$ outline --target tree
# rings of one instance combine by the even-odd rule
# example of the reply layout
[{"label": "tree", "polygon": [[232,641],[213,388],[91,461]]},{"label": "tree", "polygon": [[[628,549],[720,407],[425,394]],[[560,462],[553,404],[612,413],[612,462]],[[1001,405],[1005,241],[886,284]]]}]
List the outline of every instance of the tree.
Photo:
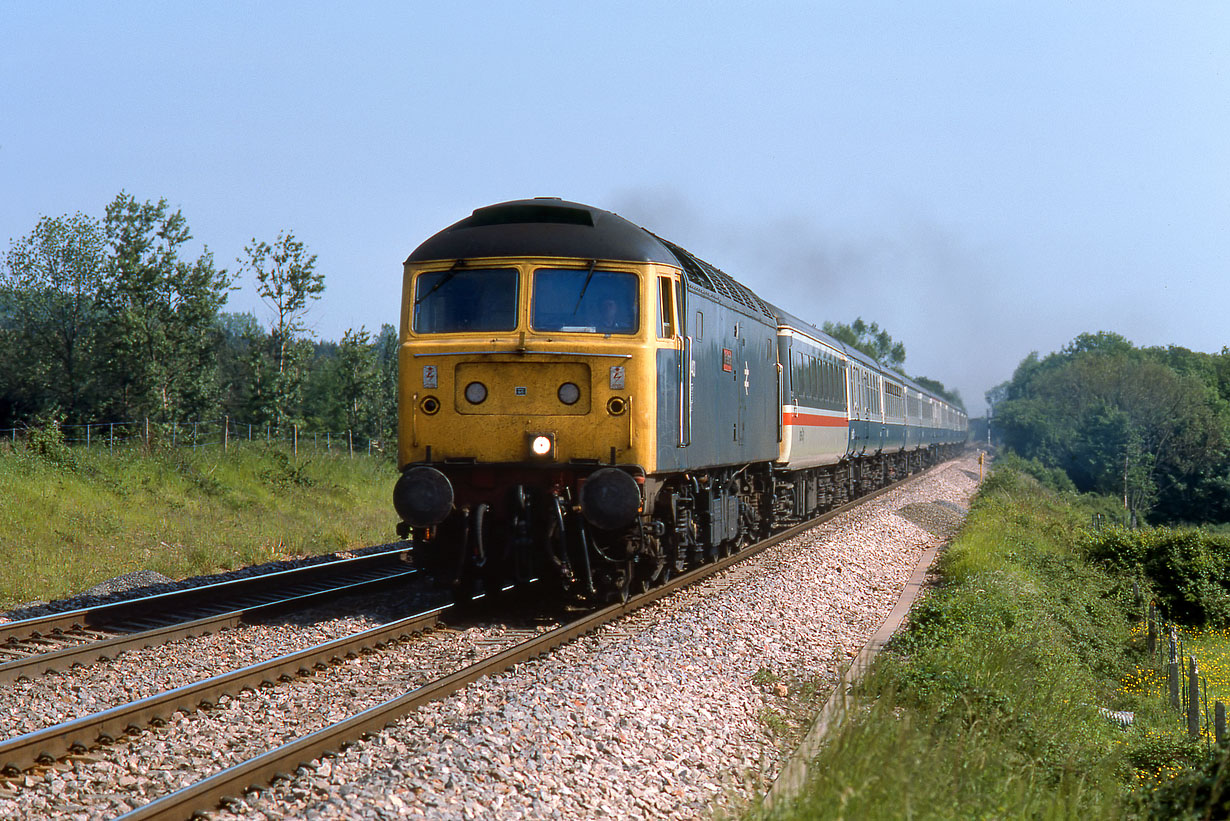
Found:
[{"label": "tree", "polygon": [[377,390],[378,418],[379,425],[371,434],[381,443],[393,438],[397,430],[397,394],[399,365],[400,337],[396,328],[389,324],[385,323],[375,341],[379,374],[379,384]]},{"label": "tree", "polygon": [[859,316],[851,325],[826,321],[822,327],[822,331],[872,357],[886,367],[902,372],[906,356],[906,351],[903,343],[894,341],[887,331],[880,329],[877,323],[866,324]]},{"label": "tree", "polygon": [[270,352],[273,364],[269,398],[270,415],[273,421],[280,423],[288,418],[298,403],[303,384],[305,363],[311,347],[300,338],[305,331],[304,318],[312,300],[318,299],[325,287],[323,274],[315,271],[316,255],[308,253],[305,244],[295,238],[292,232],[280,232],[272,244],[254,239],[245,249],[247,259],[239,259],[243,270],[251,270],[255,275],[258,293],[272,313],[272,326],[269,338]]},{"label": "tree", "polygon": [[1079,490],[1122,496],[1131,515],[1152,509],[1165,520],[1204,519],[1210,512],[1226,510],[1228,504],[1216,495],[1227,485],[1227,433],[1230,429],[1230,404],[1219,394],[1217,364],[1210,356],[1172,349],[1137,349],[1117,334],[1084,334],[1058,353],[1039,359],[1035,353],[1023,360],[995,406],[996,425],[1007,445],[1021,455],[1066,471]]},{"label": "tree", "polygon": [[107,277],[108,262],[103,228],[96,219],[80,214],[40,218],[31,234],[13,243],[6,255],[0,281],[3,293],[5,341],[15,355],[5,356],[7,376],[15,383],[5,387],[12,400],[20,392],[27,416],[48,411],[51,406],[58,407],[70,421],[81,421],[87,416],[100,367],[98,294]]},{"label": "tree", "polygon": [[272,422],[267,411],[269,373],[267,365],[268,336],[254,315],[246,313],[221,313],[217,319],[218,353],[218,384],[223,409],[228,416],[251,423]]},{"label": "tree", "polygon": [[376,350],[372,344],[371,335],[362,327],[357,331],[348,328],[339,344],[336,368],[338,376],[339,397],[344,403],[346,430],[372,432],[378,423],[379,408],[378,393],[380,385],[380,376]]},{"label": "tree", "polygon": [[303,320],[309,306],[309,301],[318,299],[325,287],[323,274],[315,271],[317,256],[308,253],[304,244],[294,238],[293,232],[280,232],[273,244],[255,240],[244,249],[248,260],[240,260],[244,270],[250,270],[255,274],[258,294],[273,312],[272,335],[276,342],[278,372],[282,373],[286,368],[287,353],[294,339],[305,331]]},{"label": "tree", "polygon": [[142,416],[161,421],[188,419],[216,410],[218,400],[216,319],[232,282],[225,269],[216,269],[207,247],[193,263],[179,258],[192,234],[181,211],[170,212],[166,200],[141,203],[122,191],[106,209],[105,232],[110,248],[111,266],[99,299],[108,312],[107,331],[110,348],[110,373],[116,397],[111,412],[132,418]]}]

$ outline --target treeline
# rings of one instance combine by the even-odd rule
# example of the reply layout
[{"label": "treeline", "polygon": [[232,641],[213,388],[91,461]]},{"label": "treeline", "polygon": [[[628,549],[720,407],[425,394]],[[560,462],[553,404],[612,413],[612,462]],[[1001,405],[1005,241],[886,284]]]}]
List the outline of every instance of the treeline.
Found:
[{"label": "treeline", "polygon": [[[6,364],[0,371],[0,428],[50,421],[72,424],[106,421],[186,422],[223,417],[277,429],[296,424],[321,430],[350,431],[381,442],[394,436],[397,332],[388,324],[374,334],[363,328],[348,330],[340,341],[315,341],[305,329],[304,316],[326,286],[315,257],[290,231],[268,241],[253,240],[233,272],[216,265],[210,250],[188,259],[189,225],[180,211],[172,211],[165,200],[140,202],[123,191],[107,207],[102,220],[81,213],[40,219],[29,235],[12,241],[0,265],[0,352]],[[250,273],[269,314],[268,329],[252,314],[223,312],[228,296],[244,273]]]},{"label": "treeline", "polygon": [[992,428],[999,441],[1042,469],[1061,470],[1075,490],[1122,497],[1133,521],[1147,514],[1153,523],[1230,523],[1230,348],[1213,355],[1176,347],[1138,348],[1117,333],[1082,334],[1060,351],[1041,358],[1034,352],[1021,362],[1010,380],[986,393],[993,414]]}]

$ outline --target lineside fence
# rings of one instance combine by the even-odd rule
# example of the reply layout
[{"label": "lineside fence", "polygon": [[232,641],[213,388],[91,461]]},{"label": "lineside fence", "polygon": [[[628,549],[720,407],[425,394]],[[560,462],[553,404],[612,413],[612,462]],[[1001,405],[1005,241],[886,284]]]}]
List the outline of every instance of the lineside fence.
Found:
[{"label": "lineside fence", "polygon": [[[1197,739],[1203,738],[1210,747],[1214,741],[1220,743],[1228,739],[1225,703],[1216,699],[1210,711],[1207,678],[1201,674],[1196,656],[1186,654],[1182,636],[1176,625],[1162,620],[1154,603],[1150,602],[1144,615],[1145,627],[1147,631],[1146,646],[1150,665],[1161,673],[1166,683],[1166,697],[1170,706],[1184,724],[1190,738]],[[1136,595],[1139,603],[1140,593],[1137,587]]]},{"label": "lineside fence", "polygon": [[[225,417],[221,420],[171,423],[155,423],[148,420],[58,425],[65,444],[90,450],[109,450],[113,456],[117,449],[134,445],[190,448],[194,450],[216,448],[224,452],[233,447],[251,443],[282,444],[287,446],[297,455],[302,451],[310,453],[353,456],[357,455],[378,456],[385,452],[387,443],[375,437],[349,430],[344,431],[312,430],[293,424],[245,423]],[[27,427],[0,429],[0,441],[15,445],[26,440],[32,428]]]}]

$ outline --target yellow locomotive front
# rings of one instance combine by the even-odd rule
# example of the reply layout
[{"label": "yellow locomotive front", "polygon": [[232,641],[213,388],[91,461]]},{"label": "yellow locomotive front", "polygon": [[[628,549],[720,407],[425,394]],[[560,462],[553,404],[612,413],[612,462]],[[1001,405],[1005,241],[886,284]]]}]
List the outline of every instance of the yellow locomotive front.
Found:
[{"label": "yellow locomotive front", "polygon": [[[632,224],[594,226],[594,216],[566,203],[534,200],[483,209],[425,243],[406,261],[401,317],[399,408],[399,465],[403,472],[393,493],[402,536],[414,536],[417,553],[455,584],[482,577],[486,586],[553,573],[583,594],[619,585],[626,552],[635,548],[645,475],[655,470],[657,349],[680,344],[673,334],[663,339],[661,289],[673,295],[679,269],[642,252],[653,245],[640,238],[611,241],[610,230]],[[667,325],[674,325],[673,300],[666,300]],[[592,553],[612,560],[597,568]]]},{"label": "yellow locomotive front", "polygon": [[652,452],[648,411],[636,398],[653,399],[655,383],[649,335],[643,315],[648,269],[615,261],[496,258],[448,264],[406,265],[402,325],[399,458],[400,464],[467,461],[491,464],[644,463]]}]

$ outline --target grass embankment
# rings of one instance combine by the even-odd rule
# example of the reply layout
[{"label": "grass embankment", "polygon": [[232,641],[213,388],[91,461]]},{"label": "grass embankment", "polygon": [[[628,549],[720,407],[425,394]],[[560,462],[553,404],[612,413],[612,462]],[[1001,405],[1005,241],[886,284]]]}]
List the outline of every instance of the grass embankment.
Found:
[{"label": "grass embankment", "polygon": [[[1073,541],[1090,516],[1022,474],[1005,470],[991,475],[976,499],[962,534],[940,558],[941,585],[914,608],[911,625],[880,658],[858,691],[854,712],[831,735],[819,757],[809,789],[800,800],[773,812],[773,819],[874,818],[1121,818],[1147,815],[1153,784],[1194,753],[1162,699],[1122,685],[1143,660],[1143,641],[1133,635],[1131,579],[1085,560]],[[1098,711],[1103,708],[1136,712],[1135,727],[1121,731]]]},{"label": "grass embankment", "polygon": [[20,446],[0,452],[0,609],[33,600],[52,600],[80,592],[106,579],[145,568],[176,579],[280,559],[360,547],[394,540],[391,489],[397,474],[387,458],[318,455],[293,457],[285,448],[261,444],[210,450],[167,449],[146,453],[136,446],[115,452],[68,449],[53,442],[40,448]]}]

